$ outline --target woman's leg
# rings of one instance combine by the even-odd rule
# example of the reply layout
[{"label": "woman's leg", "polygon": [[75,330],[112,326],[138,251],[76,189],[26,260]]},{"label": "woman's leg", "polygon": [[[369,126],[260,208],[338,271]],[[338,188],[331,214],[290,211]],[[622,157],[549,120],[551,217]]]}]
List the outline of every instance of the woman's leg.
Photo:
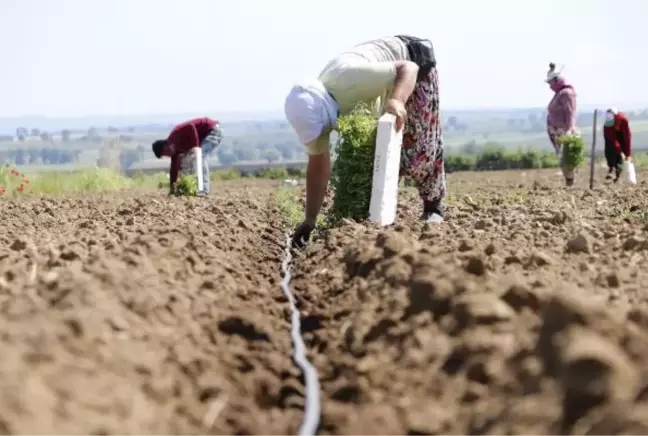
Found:
[{"label": "woman's leg", "polygon": [[221,127],[217,125],[209,133],[203,140],[201,144],[201,147],[203,151],[203,155],[209,155],[218,147],[222,140],[223,136]]},{"label": "woman's leg", "polygon": [[563,147],[560,154],[560,167],[563,173],[565,180],[566,185],[568,186],[572,186],[574,182],[575,174],[575,170],[572,168],[568,168],[565,163],[564,158],[564,147]]},{"label": "woman's leg", "polygon": [[443,204],[446,192],[442,130],[439,114],[439,90],[437,69],[433,68],[427,77],[417,83],[412,95],[406,104],[407,118],[403,136],[403,151],[401,161],[401,174],[410,176],[416,184],[420,196],[424,203],[424,219],[431,219],[438,220],[443,217]]},{"label": "woman's leg", "polygon": [[202,169],[203,189],[202,193],[209,194],[210,192],[210,170],[208,160],[209,156],[206,154],[202,154]]},{"label": "woman's leg", "polygon": [[606,143],[604,148],[605,156],[608,168],[608,173],[606,177],[608,179],[612,178],[612,175],[615,169],[615,164],[616,164],[614,156],[614,151],[615,151],[613,147],[610,143]]}]

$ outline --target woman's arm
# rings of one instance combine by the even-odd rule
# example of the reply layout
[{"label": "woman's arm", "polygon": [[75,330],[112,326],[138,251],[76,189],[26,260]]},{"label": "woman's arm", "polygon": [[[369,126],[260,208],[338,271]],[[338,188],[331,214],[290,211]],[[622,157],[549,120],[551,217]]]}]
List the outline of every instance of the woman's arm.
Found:
[{"label": "woman's arm", "polygon": [[620,129],[623,140],[622,146],[624,155],[627,157],[631,156],[631,142],[632,138],[631,131],[629,126],[629,122],[627,119],[623,119],[620,125]]},{"label": "woman's arm", "polygon": [[414,62],[408,61],[400,61],[395,62],[396,70],[396,76],[393,89],[392,90],[390,98],[398,100],[402,103],[405,104],[411,95],[415,87],[419,68]]},{"label": "woman's arm", "polygon": [[305,222],[314,227],[325,196],[330,174],[330,154],[328,151],[321,154],[308,156],[308,161],[306,179],[306,194],[305,217]]}]

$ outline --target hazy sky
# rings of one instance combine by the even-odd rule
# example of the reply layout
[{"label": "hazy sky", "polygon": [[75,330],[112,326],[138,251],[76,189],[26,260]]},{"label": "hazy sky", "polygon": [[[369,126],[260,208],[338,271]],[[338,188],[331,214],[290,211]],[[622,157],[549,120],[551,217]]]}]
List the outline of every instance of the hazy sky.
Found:
[{"label": "hazy sky", "polygon": [[0,116],[32,115],[71,116],[94,114],[126,114],[233,111],[282,110],[284,97],[294,80],[317,74],[334,54],[360,42],[380,36],[404,33],[430,38],[435,46],[440,78],[442,107],[516,107],[545,106],[552,95],[543,81],[549,60],[566,64],[565,74],[576,86],[580,104],[639,104],[648,102],[648,77],[644,28],[648,7],[646,0],[327,0],[320,1],[298,0],[0,0],[0,55]]}]

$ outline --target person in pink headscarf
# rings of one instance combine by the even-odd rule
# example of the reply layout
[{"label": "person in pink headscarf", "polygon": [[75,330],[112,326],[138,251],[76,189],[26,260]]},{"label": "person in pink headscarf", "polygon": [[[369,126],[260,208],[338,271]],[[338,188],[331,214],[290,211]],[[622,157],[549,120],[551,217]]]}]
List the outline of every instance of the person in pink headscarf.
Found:
[{"label": "person in pink headscarf", "polygon": [[562,69],[556,71],[556,64],[550,63],[546,80],[554,94],[554,95],[547,108],[547,132],[550,140],[559,158],[561,167],[565,180],[566,186],[573,186],[575,174],[575,169],[566,167],[558,138],[562,135],[570,135],[581,136],[576,124],[577,114],[576,93],[573,87],[564,77],[561,73]]}]

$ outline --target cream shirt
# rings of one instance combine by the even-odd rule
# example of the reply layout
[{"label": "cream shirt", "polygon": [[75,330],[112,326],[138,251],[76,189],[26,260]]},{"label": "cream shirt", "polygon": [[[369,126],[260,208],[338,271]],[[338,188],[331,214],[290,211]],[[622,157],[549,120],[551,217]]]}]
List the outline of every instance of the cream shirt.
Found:
[{"label": "cream shirt", "polygon": [[[392,89],[395,82],[396,72],[395,61],[409,60],[407,48],[404,42],[395,37],[386,37],[359,44],[349,51],[342,53],[328,63],[318,77],[328,91],[335,99],[339,106],[340,115],[348,114],[360,102],[366,103],[376,116],[380,115],[386,100]],[[307,145],[308,153],[313,154],[321,154],[329,150],[330,129],[318,138]]]}]

